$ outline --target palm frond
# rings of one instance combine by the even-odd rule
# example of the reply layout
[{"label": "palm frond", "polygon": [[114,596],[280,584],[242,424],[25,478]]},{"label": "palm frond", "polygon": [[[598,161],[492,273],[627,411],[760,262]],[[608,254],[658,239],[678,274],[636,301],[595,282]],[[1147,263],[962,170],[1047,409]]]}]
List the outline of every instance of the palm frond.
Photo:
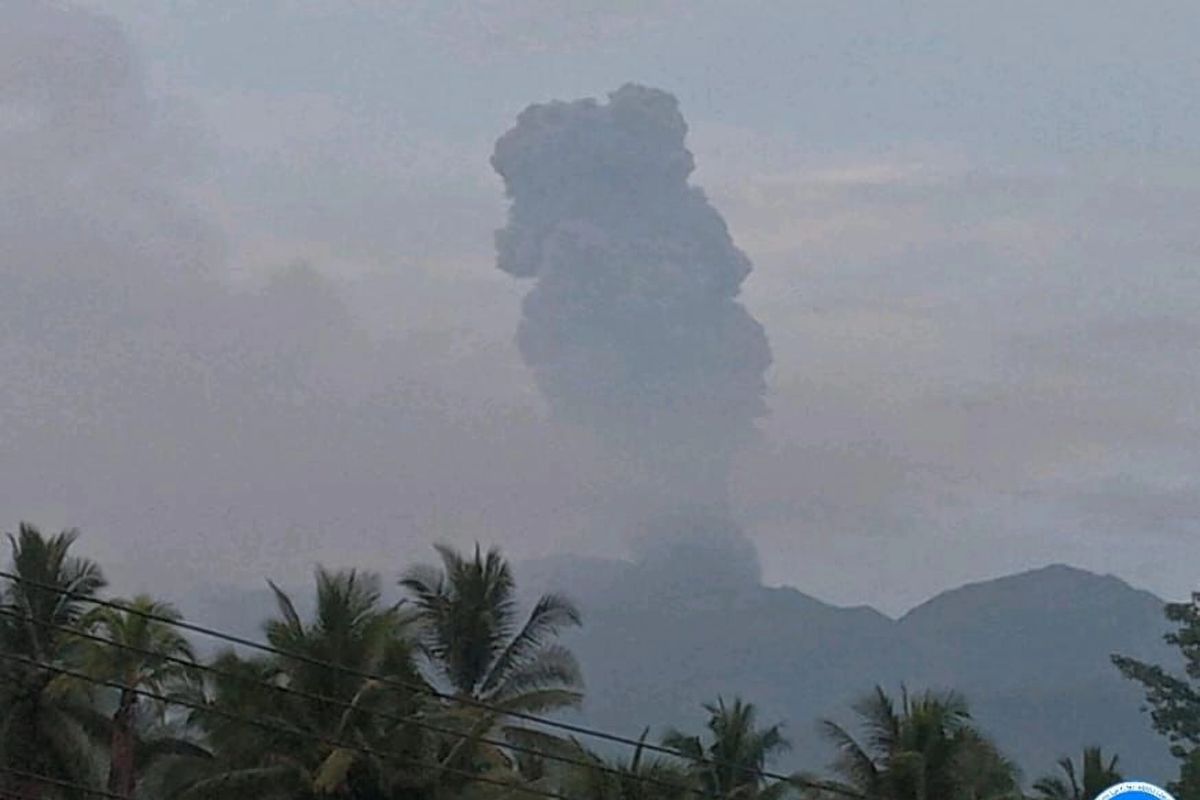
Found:
[{"label": "palm frond", "polygon": [[572,602],[562,595],[550,593],[541,596],[535,605],[521,630],[513,637],[500,655],[495,660],[481,686],[481,692],[486,693],[493,691],[509,672],[537,655],[539,650],[547,645],[548,641],[558,634],[564,627],[582,625],[581,615]]},{"label": "palm frond", "polygon": [[1071,800],[1072,794],[1065,781],[1055,776],[1049,776],[1036,780],[1031,787],[1040,800]]},{"label": "palm frond", "polygon": [[825,720],[820,723],[824,735],[837,747],[837,754],[833,768],[846,779],[866,789],[877,785],[880,777],[878,768],[870,753],[844,728],[832,720]]},{"label": "palm frond", "polygon": [[577,708],[581,706],[583,699],[582,692],[560,689],[540,689],[523,693],[496,701],[495,705],[507,712],[540,713],[568,708]]},{"label": "palm frond", "polygon": [[301,632],[304,628],[303,622],[292,601],[288,594],[272,581],[266,580],[274,596],[279,614],[283,617],[284,626],[292,632]]},{"label": "palm frond", "polygon": [[[897,713],[894,701],[881,686],[875,686],[872,692],[852,706],[860,718],[864,729],[867,733],[867,741],[876,752],[886,752],[896,744],[900,736],[900,717]],[[907,714],[909,699],[905,688],[903,703]]]},{"label": "palm frond", "polygon": [[483,696],[490,700],[503,701],[525,692],[546,688],[580,690],[583,685],[582,672],[573,654],[565,647],[554,645],[545,647],[508,671],[492,692]]},{"label": "palm frond", "polygon": [[177,800],[227,800],[234,797],[277,798],[290,800],[311,782],[292,765],[274,765],[272,766],[247,768],[222,772],[216,775],[202,777],[191,782],[181,789],[177,795]]},{"label": "palm frond", "polygon": [[188,739],[168,736],[157,736],[153,737],[139,738],[136,747],[136,761],[139,771],[145,770],[150,764],[165,757],[180,757],[197,759],[205,761],[213,761],[213,755],[208,749]]},{"label": "palm frond", "polygon": [[683,733],[673,729],[666,732],[661,739],[663,746],[681,753],[685,757],[699,763],[704,760],[704,747],[700,737]]}]

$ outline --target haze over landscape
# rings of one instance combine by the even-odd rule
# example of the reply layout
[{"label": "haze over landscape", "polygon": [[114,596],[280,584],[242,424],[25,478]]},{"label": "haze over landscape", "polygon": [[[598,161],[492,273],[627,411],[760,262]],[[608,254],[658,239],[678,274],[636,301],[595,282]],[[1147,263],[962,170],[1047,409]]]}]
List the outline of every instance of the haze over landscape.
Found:
[{"label": "haze over landscape", "polygon": [[[688,119],[697,179],[754,265],[741,300],[768,330],[774,352],[760,439],[732,467],[731,505],[762,557],[765,578],[830,600],[899,612],[954,584],[1057,561],[1117,574],[1171,598],[1190,590],[1197,529],[1195,204],[1200,187],[1190,87],[1198,69],[1183,31],[1196,10],[1180,4],[1094,16],[1070,2],[1016,16],[951,4],[906,14],[882,8],[865,35],[852,12],[801,6],[746,16],[713,4],[598,5],[576,13],[451,3],[349,6],[94,3],[91,10],[19,0],[4,4],[4,293],[2,495],[6,516],[86,526],[90,547],[107,556],[134,550],[197,581],[303,577],[317,559],[339,563],[422,552],[431,538],[498,541],[517,559],[553,548],[597,554],[622,551],[622,539],[591,524],[602,498],[585,431],[556,432],[513,340],[524,286],[494,269],[493,231],[504,225],[503,189],[488,163],[494,141],[529,102],[603,95],[631,79],[672,91]],[[156,577],[130,567],[128,577],[153,589]]]},{"label": "haze over landscape", "polygon": [[81,546],[123,590],[169,597],[197,619],[252,632],[271,603],[263,578],[300,590],[317,564],[378,569],[389,581],[440,543],[500,545],[529,593],[558,589],[578,599],[587,624],[567,638],[589,677],[584,720],[637,737],[641,724],[701,723],[699,701],[739,689],[790,726],[798,766],[820,765],[809,719],[836,713],[874,682],[962,687],[1002,746],[1039,771],[1098,728],[1123,756],[1161,777],[1172,763],[1137,707],[1140,692],[1107,663],[1113,651],[1167,664],[1161,605],[1195,590],[1200,540],[1200,228],[1200,114],[1196,113],[1195,5],[1031,4],[1016,15],[989,4],[934,3],[915,8],[818,4],[682,2],[346,4],[7,0],[0,7],[0,529],[82,527]]}]

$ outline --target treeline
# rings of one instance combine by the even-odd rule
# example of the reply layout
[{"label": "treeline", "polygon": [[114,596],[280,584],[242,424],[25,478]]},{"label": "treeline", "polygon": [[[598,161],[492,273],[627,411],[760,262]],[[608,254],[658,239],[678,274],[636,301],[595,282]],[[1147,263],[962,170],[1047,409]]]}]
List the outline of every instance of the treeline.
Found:
[{"label": "treeline", "polygon": [[[438,546],[439,563],[412,567],[400,579],[404,602],[384,602],[381,579],[371,572],[317,570],[313,614],[302,616],[292,598],[272,584],[277,608],[263,627],[263,642],[234,641],[211,658],[199,658],[191,637],[198,632],[169,604],[147,596],[110,596],[100,565],[74,554],[76,531],[47,536],[25,523],[11,540],[11,563],[0,577],[0,799],[63,800],[94,798],[165,800],[414,800],[532,798],[583,800],[850,798],[865,800],[978,800],[1031,797],[1047,800],[1088,800],[1122,778],[1117,758],[1089,748],[1079,761],[1061,759],[1060,774],[1034,780],[1025,794],[1019,770],[973,722],[965,699],[953,692],[900,693],[897,698],[877,687],[855,705],[856,726],[821,722],[834,754],[828,774],[777,774],[769,765],[789,745],[779,725],[761,725],[753,705],[736,698],[709,703],[707,730],[626,741],[553,720],[554,712],[580,706],[585,693],[580,667],[557,635],[582,621],[570,599],[549,593],[521,614],[510,566],[496,550],[465,553]],[[1146,686],[1153,724],[1169,738],[1183,768],[1174,789],[1178,800],[1200,800],[1200,693],[1192,683],[1152,665],[1116,657],[1117,667]],[[1181,630],[1171,638],[1188,659],[1190,679],[1200,680],[1200,604],[1169,606]]]}]

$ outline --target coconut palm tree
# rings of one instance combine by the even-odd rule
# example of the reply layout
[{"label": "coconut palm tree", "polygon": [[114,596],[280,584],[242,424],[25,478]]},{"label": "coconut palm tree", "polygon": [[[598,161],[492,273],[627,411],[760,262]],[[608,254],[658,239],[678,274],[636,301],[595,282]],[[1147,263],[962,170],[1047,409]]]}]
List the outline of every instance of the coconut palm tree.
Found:
[{"label": "coconut palm tree", "polygon": [[563,628],[580,625],[580,614],[571,602],[558,594],[542,594],[522,624],[518,614],[514,580],[509,566],[496,548],[483,554],[477,544],[472,557],[465,557],[446,545],[437,545],[441,566],[423,565],[409,570],[400,582],[418,609],[422,646],[431,679],[460,701],[447,703],[439,722],[463,733],[440,757],[441,764],[459,769],[493,769],[498,763],[513,767],[518,762],[493,748],[479,746],[477,739],[497,727],[510,742],[534,735],[529,728],[503,721],[507,713],[538,713],[580,705],[583,677],[571,651],[553,641]]},{"label": "coconut palm tree", "polygon": [[793,788],[789,783],[767,780],[762,773],[771,757],[789,748],[789,743],[783,736],[779,724],[760,730],[756,724],[757,711],[754,705],[735,698],[733,704],[728,706],[719,697],[717,703],[703,706],[710,716],[707,725],[712,738],[706,747],[699,736],[688,735],[672,730],[663,737],[663,744],[681,753],[692,762],[690,768],[704,793],[713,797],[746,800],[773,800],[784,795]]},{"label": "coconut palm tree", "polygon": [[973,728],[966,728],[959,734],[958,751],[955,758],[954,771],[957,777],[957,789],[956,800],[1025,800],[1019,789],[1020,781],[1020,771],[1016,764],[1002,754],[996,744]]},{"label": "coconut palm tree", "polygon": [[[35,526],[22,523],[16,536],[9,535],[12,551],[10,572],[17,578],[5,580],[0,597],[0,707],[0,768],[16,769],[89,786],[96,782],[95,741],[106,733],[106,719],[94,709],[90,692],[56,670],[78,670],[82,663],[80,640],[62,629],[76,626],[87,612],[86,598],[94,596],[106,583],[97,564],[70,554],[79,532],[70,529],[46,538]],[[34,800],[47,792],[47,786],[0,771],[0,787],[4,793]]]},{"label": "coconut palm tree", "polygon": [[693,777],[683,764],[666,759],[647,757],[645,753],[645,741],[649,732],[648,727],[643,732],[630,758],[608,759],[584,747],[574,738],[569,744],[569,750],[574,761],[583,762],[589,766],[572,765],[566,769],[561,784],[567,795],[582,800],[686,800],[696,794],[696,785]]},{"label": "coconut palm tree", "polygon": [[927,692],[913,697],[903,689],[899,705],[879,686],[854,706],[864,735],[861,739],[836,722],[824,719],[822,729],[839,750],[833,768],[838,778],[830,780],[804,775],[796,781],[810,796],[852,798],[863,800],[980,800],[1018,796],[1016,771],[1001,757],[992,743],[970,725],[970,714],[965,700],[959,694]]},{"label": "coconut palm tree", "polygon": [[[129,610],[100,606],[84,617],[81,624],[93,634],[113,644],[87,640],[84,645],[84,670],[95,678],[121,685],[112,717],[107,790],[122,797],[133,797],[140,768],[148,766],[152,755],[199,753],[197,747],[175,737],[151,734],[140,714],[143,704],[139,690],[165,696],[198,680],[198,671],[179,663],[196,661],[191,644],[173,623],[183,619],[175,607],[140,594],[130,601],[113,601]],[[164,703],[155,703],[153,710],[161,727],[168,710]]]},{"label": "coconut palm tree", "polygon": [[[182,800],[209,798],[307,798],[319,796],[360,800],[391,797],[403,790],[406,796],[419,797],[432,778],[421,765],[427,761],[423,733],[405,720],[415,719],[422,707],[421,679],[414,664],[409,615],[382,602],[379,579],[373,574],[352,571],[332,572],[318,568],[316,610],[311,621],[304,621],[289,596],[273,585],[279,615],[264,625],[269,643],[280,652],[304,657],[273,655],[248,659],[228,650],[212,662],[216,672],[207,689],[207,710],[196,713],[192,720],[203,731],[212,750],[213,760],[183,767],[169,780]],[[274,686],[289,687],[291,694],[274,690]]]},{"label": "coconut palm tree", "polygon": [[551,642],[561,629],[581,624],[579,612],[569,600],[558,594],[543,594],[522,625],[518,625],[515,583],[509,566],[496,548],[483,554],[477,544],[472,558],[465,558],[448,546],[437,545],[442,567],[423,565],[410,570],[401,582],[419,608],[424,650],[438,673],[458,695],[494,704],[513,711],[536,712],[577,705],[581,700],[582,679],[576,660],[568,650]]},{"label": "coconut palm tree", "polygon": [[1033,783],[1034,797],[1040,800],[1092,800],[1106,789],[1124,780],[1117,767],[1118,756],[1114,755],[1105,762],[1101,747],[1086,747],[1083,752],[1081,767],[1077,772],[1074,762],[1067,756],[1057,762],[1065,777],[1046,776]]}]

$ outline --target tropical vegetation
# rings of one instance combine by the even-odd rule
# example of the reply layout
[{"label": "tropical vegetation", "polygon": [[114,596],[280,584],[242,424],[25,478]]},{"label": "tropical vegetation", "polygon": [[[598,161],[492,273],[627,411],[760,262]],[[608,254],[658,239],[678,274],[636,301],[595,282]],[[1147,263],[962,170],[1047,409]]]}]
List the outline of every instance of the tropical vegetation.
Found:
[{"label": "tropical vegetation", "polygon": [[1084,749],[1079,769],[1070,758],[1061,758],[1058,763],[1062,776],[1055,775],[1045,776],[1034,783],[1033,787],[1035,800],[1093,800],[1106,789],[1124,780],[1117,767],[1119,757],[1113,754],[1106,761],[1101,747],[1093,746]]},{"label": "tropical vegetation", "polygon": [[939,693],[928,691],[914,696],[904,688],[898,701],[880,686],[855,704],[859,733],[833,720],[822,720],[824,733],[837,750],[833,779],[802,775],[798,780],[810,798],[858,798],[864,800],[997,800],[1020,796],[1017,769],[1003,758],[993,743],[973,725],[966,700],[955,692]]},{"label": "tropical vegetation", "polygon": [[[786,797],[835,800],[1090,800],[1121,777],[1117,757],[1089,747],[1078,762],[1062,757],[1058,773],[1039,777],[1023,795],[1021,774],[972,718],[966,699],[954,692],[874,689],[851,707],[851,718],[819,723],[834,755],[828,773],[783,775],[771,770],[790,745],[780,724],[761,724],[756,706],[736,696],[703,705],[708,721],[699,733],[670,729],[654,741],[647,728],[638,741],[583,743],[582,729],[546,724],[555,714],[579,707],[585,695],[582,669],[559,635],[582,624],[581,612],[563,595],[543,594],[523,609],[510,565],[496,549],[436,547],[437,562],[401,569],[393,596],[381,576],[368,571],[316,569],[311,601],[301,603],[273,583],[274,606],[262,626],[262,641],[207,651],[197,645],[177,608],[153,596],[111,597],[100,565],[76,554],[77,531],[48,535],[25,523],[9,539],[11,558],[0,580],[0,797],[21,800],[400,800],[486,800],[543,796],[568,800],[779,800]],[[1180,628],[1168,638],[1186,657],[1185,676],[1117,655],[1116,667],[1146,688],[1152,724],[1169,739],[1182,767],[1174,789],[1179,800],[1200,800],[1200,597],[1166,611]]]},{"label": "tropical vegetation", "polygon": [[1183,657],[1184,671],[1182,675],[1160,665],[1148,664],[1126,656],[1114,655],[1113,662],[1124,676],[1143,685],[1153,727],[1169,740],[1171,752],[1181,762],[1180,779],[1169,788],[1177,800],[1200,800],[1200,593],[1194,593],[1189,602],[1168,604],[1165,609],[1167,619],[1178,626],[1164,637],[1167,642],[1178,649]]}]

